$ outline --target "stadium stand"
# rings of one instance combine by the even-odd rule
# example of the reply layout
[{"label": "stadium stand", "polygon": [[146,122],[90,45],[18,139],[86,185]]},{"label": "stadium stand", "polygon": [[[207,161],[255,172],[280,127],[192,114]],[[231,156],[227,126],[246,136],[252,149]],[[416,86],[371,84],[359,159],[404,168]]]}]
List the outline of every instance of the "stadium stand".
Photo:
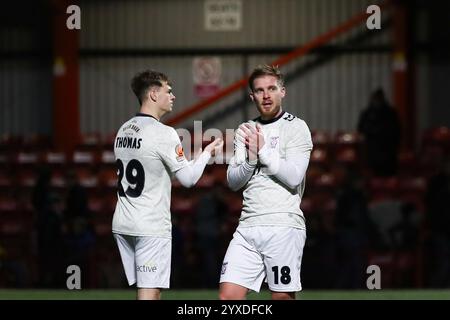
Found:
[{"label": "stadium stand", "polygon": [[[412,205],[418,214],[419,242],[418,249],[411,253],[398,252],[387,244],[382,251],[372,247],[367,253],[367,263],[383,266],[383,284],[387,287],[404,286],[407,282],[415,286],[423,286],[423,243],[427,230],[423,222],[426,216],[424,201],[428,178],[436,171],[436,166],[449,150],[450,136],[448,129],[440,127],[430,129],[424,132],[418,151],[401,151],[399,155],[400,169],[398,175],[387,177],[370,176],[362,165],[361,150],[365,142],[355,133],[341,132],[334,135],[319,130],[313,133],[314,147],[308,168],[305,195],[300,205],[308,222],[320,217],[320,226],[330,232],[334,232],[336,199],[347,168],[355,168],[361,172],[374,221],[386,236],[385,213],[390,210],[379,209],[394,203],[396,214],[389,217],[391,226],[400,220],[400,209],[402,204]],[[35,215],[31,202],[31,195],[39,170],[44,167],[51,168],[51,187],[61,199],[66,196],[69,176],[72,172],[87,191],[89,209],[92,214],[91,222],[97,240],[91,262],[93,268],[113,250],[114,246],[111,235],[111,222],[117,198],[116,194],[117,176],[114,157],[111,148],[112,134],[104,137],[95,134],[85,136],[84,142],[70,155],[52,148],[35,148],[30,145],[35,138],[3,136],[0,151],[0,237],[2,247],[21,264],[27,263],[33,268],[14,285],[26,285],[36,280],[34,241]],[[242,207],[242,195],[228,189],[226,179],[227,164],[209,166],[199,183],[198,188],[190,189],[181,188],[175,179],[173,183],[172,212],[178,230],[182,233],[184,241],[195,241],[196,234],[194,222],[199,198],[216,185],[222,185],[227,212],[223,228],[225,241],[231,238],[238,221]],[[91,276],[91,287],[116,283],[107,279],[105,274],[98,272]],[[409,273],[414,269],[419,270],[413,273],[409,280],[401,283],[394,281],[400,272]],[[25,142],[29,145],[28,149],[19,149]],[[48,146],[44,139],[36,145]],[[116,256],[111,262],[120,263]]]}]

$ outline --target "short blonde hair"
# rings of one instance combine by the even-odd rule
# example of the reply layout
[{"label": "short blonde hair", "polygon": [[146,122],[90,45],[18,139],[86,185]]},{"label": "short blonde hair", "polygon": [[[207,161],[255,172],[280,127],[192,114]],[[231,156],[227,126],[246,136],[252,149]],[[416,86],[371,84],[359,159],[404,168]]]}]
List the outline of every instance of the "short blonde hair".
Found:
[{"label": "short blonde hair", "polygon": [[278,66],[269,65],[265,64],[266,65],[260,65],[255,68],[251,74],[248,81],[249,88],[250,88],[252,92],[254,89],[254,80],[259,77],[268,75],[277,78],[278,83],[282,88],[284,85],[284,81],[283,76],[281,72],[278,67]]}]

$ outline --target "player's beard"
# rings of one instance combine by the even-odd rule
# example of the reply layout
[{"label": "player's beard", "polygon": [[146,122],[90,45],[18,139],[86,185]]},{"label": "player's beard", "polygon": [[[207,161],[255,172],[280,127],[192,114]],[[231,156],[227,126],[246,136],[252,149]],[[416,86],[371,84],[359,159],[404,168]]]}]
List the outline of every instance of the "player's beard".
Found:
[{"label": "player's beard", "polygon": [[274,103],[268,108],[269,107],[262,105],[264,104],[259,104],[258,109],[258,110],[260,114],[263,119],[268,120],[275,118],[279,113],[281,109],[281,105],[276,105],[278,104]]}]

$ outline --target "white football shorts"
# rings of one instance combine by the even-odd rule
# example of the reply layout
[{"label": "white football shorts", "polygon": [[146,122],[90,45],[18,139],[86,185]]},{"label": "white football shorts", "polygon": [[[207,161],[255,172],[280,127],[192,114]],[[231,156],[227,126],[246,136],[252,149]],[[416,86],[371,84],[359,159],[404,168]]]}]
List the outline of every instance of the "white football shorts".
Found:
[{"label": "white football shorts", "polygon": [[238,227],[235,232],[225,255],[222,267],[220,279],[220,283],[225,282],[235,283],[254,291],[259,292],[263,281],[265,278],[271,291],[280,292],[296,292],[302,290],[300,278],[301,264],[304,246],[306,238],[306,231],[298,228],[279,226],[254,226],[250,227]]},{"label": "white football shorts", "polygon": [[171,261],[171,239],[158,237],[144,236],[132,236],[128,235],[114,234],[119,250],[127,279],[130,286],[137,282],[137,288],[169,288],[170,283]]}]

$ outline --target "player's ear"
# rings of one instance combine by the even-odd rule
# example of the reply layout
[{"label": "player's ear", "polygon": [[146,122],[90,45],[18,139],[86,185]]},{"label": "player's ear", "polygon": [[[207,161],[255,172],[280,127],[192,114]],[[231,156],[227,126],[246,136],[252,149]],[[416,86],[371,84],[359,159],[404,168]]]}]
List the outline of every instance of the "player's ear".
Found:
[{"label": "player's ear", "polygon": [[158,101],[157,100],[157,94],[158,90],[154,87],[151,87],[148,91],[147,95],[149,99],[150,99],[154,102]]},{"label": "player's ear", "polygon": [[286,94],[286,88],[283,86],[280,91],[281,93],[281,97],[284,98]]},{"label": "player's ear", "polygon": [[250,92],[249,95],[252,102],[254,101],[254,96],[253,92]]}]

